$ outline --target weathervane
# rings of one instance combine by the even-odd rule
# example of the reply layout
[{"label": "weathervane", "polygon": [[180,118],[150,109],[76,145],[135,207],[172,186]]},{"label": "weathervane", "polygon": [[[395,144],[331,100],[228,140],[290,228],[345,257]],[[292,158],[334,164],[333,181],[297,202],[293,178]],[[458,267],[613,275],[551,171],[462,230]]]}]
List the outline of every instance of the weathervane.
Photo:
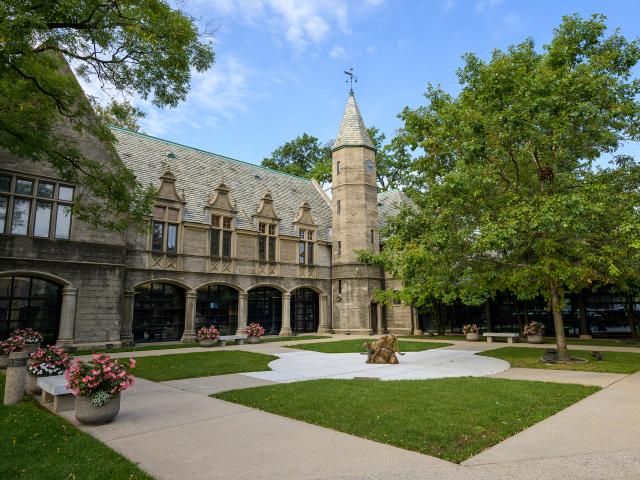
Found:
[{"label": "weathervane", "polygon": [[353,82],[357,83],[357,77],[353,72],[354,68],[350,68],[350,69],[344,71],[344,75],[345,73],[349,78],[345,81],[349,83],[350,83],[350,92],[352,95],[353,91]]}]

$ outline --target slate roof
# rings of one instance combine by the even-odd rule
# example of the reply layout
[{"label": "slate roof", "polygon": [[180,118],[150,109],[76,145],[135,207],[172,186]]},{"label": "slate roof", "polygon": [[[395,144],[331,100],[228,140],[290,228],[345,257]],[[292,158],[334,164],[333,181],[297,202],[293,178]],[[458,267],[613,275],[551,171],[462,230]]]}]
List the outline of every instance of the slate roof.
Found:
[{"label": "slate roof", "polygon": [[365,146],[375,148],[368,133],[355,99],[354,92],[350,91],[348,99],[338,133],[332,148],[334,150],[343,146],[351,145],[352,146]]},{"label": "slate roof", "polygon": [[272,194],[276,213],[280,219],[280,233],[297,236],[293,223],[301,205],[306,201],[310,204],[312,216],[318,227],[318,240],[329,240],[328,233],[332,220],[331,207],[311,181],[201,150],[142,134],[112,127],[113,132],[117,140],[116,149],[121,159],[133,172],[143,185],[160,186],[159,177],[166,171],[167,165],[176,177],[176,187],[179,194],[184,193],[186,203],[184,220],[207,224],[205,208],[214,189],[223,183],[229,187],[230,195],[238,210],[237,223],[238,228],[255,229],[252,219],[264,194],[268,192]]}]

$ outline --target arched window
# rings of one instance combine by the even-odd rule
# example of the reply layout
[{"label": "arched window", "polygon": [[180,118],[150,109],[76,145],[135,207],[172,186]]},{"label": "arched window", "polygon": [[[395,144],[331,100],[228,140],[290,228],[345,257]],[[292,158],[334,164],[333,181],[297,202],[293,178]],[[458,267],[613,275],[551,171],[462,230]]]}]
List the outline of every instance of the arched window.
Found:
[{"label": "arched window", "polygon": [[231,287],[223,285],[209,285],[197,290],[196,320],[196,330],[204,326],[208,326],[215,325],[220,331],[222,335],[234,335],[237,329],[238,307],[238,291]]},{"label": "arched window", "polygon": [[317,293],[311,289],[307,288],[298,288],[292,292],[290,301],[291,319],[291,327],[294,333],[303,333],[316,332],[319,324],[319,297]]},{"label": "arched window", "polygon": [[166,283],[147,283],[136,288],[133,323],[133,337],[136,342],[148,342],[179,341],[182,337],[184,329],[185,307],[185,297],[183,289],[174,285]]},{"label": "arched window", "polygon": [[0,277],[0,339],[8,337],[10,331],[20,328],[32,328],[42,333],[45,345],[56,343],[59,330],[62,289],[59,285],[41,278],[33,277],[12,276],[12,277]]},{"label": "arched window", "polygon": [[258,287],[248,291],[248,323],[258,323],[266,329],[265,335],[276,335],[280,332],[282,321],[282,299],[281,294],[277,289],[270,287]]}]

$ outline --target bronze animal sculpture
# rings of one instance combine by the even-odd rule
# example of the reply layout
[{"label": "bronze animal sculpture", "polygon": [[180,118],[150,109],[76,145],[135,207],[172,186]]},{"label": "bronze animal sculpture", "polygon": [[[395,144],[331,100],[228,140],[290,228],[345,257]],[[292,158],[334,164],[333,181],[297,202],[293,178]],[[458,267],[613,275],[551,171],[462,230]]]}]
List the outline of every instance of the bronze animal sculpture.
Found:
[{"label": "bronze animal sculpture", "polygon": [[398,339],[393,335],[384,335],[373,343],[365,342],[362,347],[367,350],[367,359],[366,363],[381,364],[390,364],[395,365],[399,363],[396,354],[398,351]]}]

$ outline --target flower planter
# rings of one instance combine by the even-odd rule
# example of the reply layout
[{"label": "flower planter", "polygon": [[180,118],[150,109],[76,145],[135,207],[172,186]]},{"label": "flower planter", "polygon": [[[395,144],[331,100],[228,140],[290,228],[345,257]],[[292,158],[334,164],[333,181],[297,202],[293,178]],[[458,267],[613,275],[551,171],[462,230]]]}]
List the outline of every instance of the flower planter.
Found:
[{"label": "flower planter", "polygon": [[543,336],[541,335],[528,335],[527,338],[528,343],[535,344],[542,344],[543,342]]},{"label": "flower planter", "polygon": [[22,348],[22,352],[32,353],[37,351],[40,347],[40,343],[25,343]]},{"label": "flower planter", "polygon": [[6,369],[8,365],[9,361],[9,355],[0,355],[0,369]]},{"label": "flower planter", "polygon": [[91,402],[91,397],[86,397],[78,396],[75,400],[75,415],[77,420],[81,423],[89,425],[97,425],[111,422],[117,415],[120,409],[120,393],[116,393],[113,397],[107,404],[99,407],[94,406]]},{"label": "flower planter", "polygon": [[480,334],[478,333],[467,333],[466,336],[466,340],[469,341],[475,342],[480,340]]},{"label": "flower planter", "polygon": [[198,342],[201,347],[207,348],[215,346],[218,343],[218,339],[202,339],[198,340]]},{"label": "flower planter", "polygon": [[260,337],[255,335],[249,335],[247,338],[247,343],[252,344],[258,344],[260,341]]}]

